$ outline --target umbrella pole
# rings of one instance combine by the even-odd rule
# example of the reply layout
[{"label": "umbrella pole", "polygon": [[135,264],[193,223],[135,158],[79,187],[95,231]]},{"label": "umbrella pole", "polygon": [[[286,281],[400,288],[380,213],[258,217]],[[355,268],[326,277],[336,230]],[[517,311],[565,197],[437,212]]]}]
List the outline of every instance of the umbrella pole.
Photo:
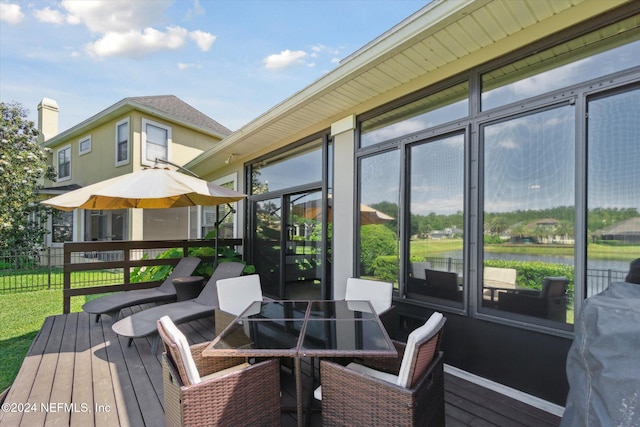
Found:
[{"label": "umbrella pole", "polygon": [[214,267],[218,268],[217,267],[218,263],[218,251],[219,227],[222,222],[231,214],[235,214],[236,210],[228,203],[227,204],[229,210],[222,218],[218,220],[219,216],[219,205],[216,205],[216,213],[215,232],[216,230],[215,239],[215,246],[214,244],[215,252],[215,263]]}]

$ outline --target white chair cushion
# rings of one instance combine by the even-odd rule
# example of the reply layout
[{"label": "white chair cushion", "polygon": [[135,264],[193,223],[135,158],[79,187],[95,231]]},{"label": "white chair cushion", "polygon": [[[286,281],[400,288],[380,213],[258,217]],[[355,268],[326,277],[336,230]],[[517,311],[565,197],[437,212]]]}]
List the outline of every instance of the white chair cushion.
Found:
[{"label": "white chair cushion", "polygon": [[[353,362],[350,362],[346,367],[346,368],[386,381],[392,384],[397,384],[398,376],[384,372]],[[322,388],[321,386],[314,389],[314,398],[318,400],[322,400]]]},{"label": "white chair cushion", "polygon": [[346,288],[345,300],[349,301],[364,300],[370,301],[374,309],[378,314],[382,313],[391,307],[392,301],[393,285],[389,282],[385,282],[355,278],[348,278]]},{"label": "white chair cushion", "polygon": [[169,316],[164,316],[159,319],[163,328],[170,339],[176,344],[184,363],[184,367],[189,381],[192,384],[197,384],[201,382],[200,376],[191,353],[189,344],[184,334],[178,329]]},{"label": "white chair cushion", "polygon": [[263,299],[259,275],[255,274],[251,275],[219,280],[217,282],[217,288],[219,307],[221,310],[237,316],[243,312],[252,302],[259,301]]},{"label": "white chair cushion", "polygon": [[245,362],[235,366],[218,371],[201,377],[201,382],[205,382],[212,379],[221,377],[228,374],[235,372],[240,371],[250,366],[250,364]]},{"label": "white chair cushion", "polygon": [[442,314],[438,312],[434,312],[423,326],[416,329],[409,334],[406,345],[397,380],[397,385],[407,388],[408,386],[411,364],[415,351],[416,343],[421,341],[426,337],[433,333],[440,323],[443,318]]}]

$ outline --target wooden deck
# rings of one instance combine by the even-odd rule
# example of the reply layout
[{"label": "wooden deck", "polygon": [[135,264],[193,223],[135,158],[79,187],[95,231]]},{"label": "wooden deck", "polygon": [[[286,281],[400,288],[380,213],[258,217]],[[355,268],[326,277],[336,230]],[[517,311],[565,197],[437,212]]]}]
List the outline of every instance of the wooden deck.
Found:
[{"label": "wooden deck", "polygon": [[[151,354],[151,341],[146,339],[136,339],[131,347],[127,346],[128,340],[117,336],[112,330],[110,318],[106,316],[98,323],[85,312],[48,317],[29,350],[16,380],[6,396],[0,418],[0,426],[54,426],[58,425],[87,426],[164,426],[163,395],[160,354]],[[558,426],[560,419],[553,415],[451,375],[445,374],[446,425],[451,427],[462,426]],[[202,342],[213,338],[213,320],[204,319],[179,326],[192,342]],[[295,406],[293,377],[282,372],[283,406]],[[282,426],[297,426],[295,414],[283,413]],[[321,426],[321,413],[314,412],[308,425]],[[311,386],[311,365],[307,362],[306,383]],[[143,306],[128,311],[139,311]]]}]

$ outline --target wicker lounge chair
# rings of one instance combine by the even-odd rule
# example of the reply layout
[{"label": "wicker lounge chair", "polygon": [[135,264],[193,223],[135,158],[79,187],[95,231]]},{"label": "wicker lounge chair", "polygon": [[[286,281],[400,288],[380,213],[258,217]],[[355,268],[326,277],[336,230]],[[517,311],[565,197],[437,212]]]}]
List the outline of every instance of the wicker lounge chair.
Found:
[{"label": "wicker lounge chair", "polygon": [[[173,322],[177,324],[212,315],[218,307],[217,282],[221,280],[240,276],[244,268],[243,264],[235,262],[220,263],[198,297],[194,299],[166,304],[144,310],[122,319],[112,325],[112,329],[119,335],[129,337],[129,346],[134,338],[144,337],[157,333],[157,320],[165,315],[169,316]],[[156,353],[160,339],[156,334],[152,343],[152,352]]]},{"label": "wicker lounge chair", "polygon": [[347,278],[345,300],[352,301],[364,300],[369,301],[378,315],[388,334],[393,338],[397,327],[397,314],[392,303],[393,284],[389,282],[378,281],[355,278]]},{"label": "wicker lounge chair", "polygon": [[176,300],[176,290],[172,282],[174,278],[189,276],[194,272],[201,260],[196,257],[183,257],[177,264],[172,272],[162,284],[155,288],[126,291],[104,296],[88,302],[82,307],[85,312],[96,315],[96,323],[104,313],[111,316],[113,324],[117,321],[118,315],[121,309],[135,305],[156,302],[171,302]]},{"label": "wicker lounge chair", "polygon": [[439,350],[443,327],[446,320],[440,313],[434,313],[424,325],[411,333],[406,344],[394,342],[399,353],[399,358],[366,358],[362,364],[352,362],[345,366],[326,360],[321,360],[321,371],[322,387],[314,391],[314,397],[322,399],[322,410],[323,426],[343,425],[346,419],[351,425],[370,426],[441,426],[445,425],[444,410],[444,391],[443,354]]},{"label": "wicker lounge chair", "polygon": [[202,357],[202,351],[209,343],[197,344],[189,347],[185,337],[167,316],[157,321],[157,330],[162,339],[165,351],[162,355],[165,420],[165,426],[191,426],[218,425],[241,426],[281,426],[280,396],[280,376],[278,358],[250,365],[241,357]]}]

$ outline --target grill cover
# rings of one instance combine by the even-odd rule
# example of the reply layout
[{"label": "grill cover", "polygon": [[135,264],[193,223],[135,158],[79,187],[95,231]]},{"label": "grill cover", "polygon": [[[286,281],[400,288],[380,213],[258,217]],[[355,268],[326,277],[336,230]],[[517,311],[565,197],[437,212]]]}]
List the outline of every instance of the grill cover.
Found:
[{"label": "grill cover", "polygon": [[608,288],[599,294],[585,300],[580,316],[575,319],[575,338],[568,354],[566,371],[570,389],[564,414],[561,423],[561,427],[630,426],[640,426],[640,285],[622,282],[612,283]]}]

